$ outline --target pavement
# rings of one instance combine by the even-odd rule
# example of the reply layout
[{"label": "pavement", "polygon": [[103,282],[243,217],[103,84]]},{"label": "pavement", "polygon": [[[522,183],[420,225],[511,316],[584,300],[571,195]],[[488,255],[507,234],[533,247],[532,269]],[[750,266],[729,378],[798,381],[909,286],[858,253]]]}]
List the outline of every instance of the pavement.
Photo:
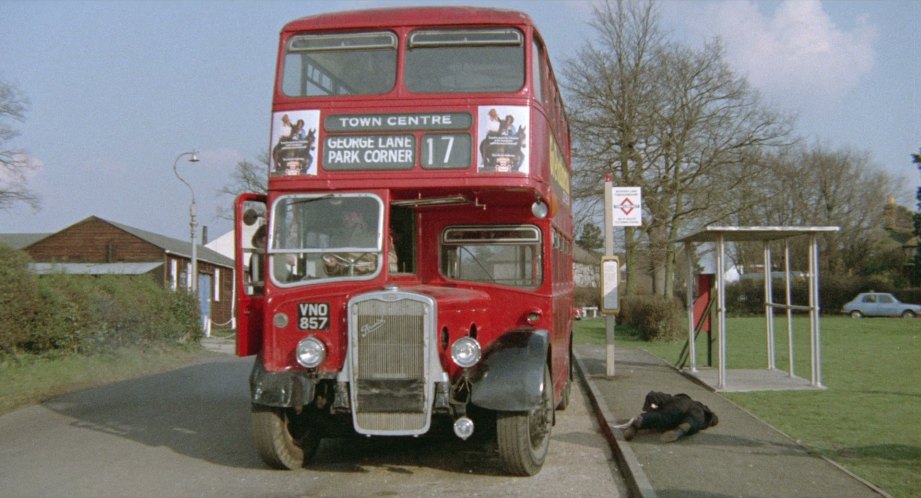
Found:
[{"label": "pavement", "polygon": [[[576,344],[575,351],[577,371],[595,410],[596,415],[618,461],[633,497],[655,497],[709,498],[724,497],[889,497],[884,491],[852,474],[832,461],[812,454],[802,445],[709,388],[644,350],[632,348],[615,348],[614,377],[607,377],[605,345]],[[708,406],[719,418],[719,425],[671,443],[660,442],[658,433],[641,431],[628,443],[620,431],[611,427],[640,414],[646,393],[653,390],[674,394],[684,393]]]},{"label": "pavement", "polygon": [[200,342],[203,348],[210,351],[220,353],[234,355],[235,353],[235,337],[233,336],[228,338],[224,337],[218,337],[213,335],[211,336],[201,338]]}]

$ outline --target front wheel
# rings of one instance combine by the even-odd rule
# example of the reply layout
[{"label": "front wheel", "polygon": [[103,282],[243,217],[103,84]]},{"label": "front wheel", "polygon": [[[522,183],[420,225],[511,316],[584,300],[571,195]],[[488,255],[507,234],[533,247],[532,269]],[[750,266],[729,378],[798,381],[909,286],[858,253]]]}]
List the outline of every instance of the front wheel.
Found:
[{"label": "front wheel", "polygon": [[914,312],[910,310],[905,310],[901,315],[902,318],[911,319],[915,318],[915,316],[916,316]]},{"label": "front wheel", "polygon": [[855,310],[850,312],[850,317],[853,318],[862,318],[863,315],[860,311],[856,310]]},{"label": "front wheel", "polygon": [[527,412],[499,412],[497,416],[496,434],[499,453],[505,467],[510,474],[521,476],[534,476],[541,470],[548,451],[553,420],[553,387],[549,369],[545,364],[539,404]]},{"label": "front wheel", "polygon": [[285,470],[291,470],[300,468],[311,462],[318,448],[320,439],[318,428],[309,426],[305,413],[297,414],[294,409],[272,407],[254,404],[252,408],[251,423],[255,447],[262,460],[270,467]]},{"label": "front wheel", "polygon": [[567,375],[567,383],[562,393],[560,401],[556,409],[562,411],[567,409],[571,400],[571,395],[572,385],[574,377],[573,373],[574,365],[574,357],[571,344],[570,343],[569,352],[569,365]]}]

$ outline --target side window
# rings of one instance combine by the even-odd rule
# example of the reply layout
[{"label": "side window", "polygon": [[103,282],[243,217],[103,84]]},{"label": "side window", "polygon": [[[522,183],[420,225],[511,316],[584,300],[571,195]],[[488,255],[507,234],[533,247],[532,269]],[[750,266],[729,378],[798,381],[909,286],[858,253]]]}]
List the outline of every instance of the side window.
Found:
[{"label": "side window", "polygon": [[266,267],[266,243],[267,227],[265,223],[266,207],[264,202],[246,200],[240,209],[243,218],[237,224],[237,243],[241,251],[238,256],[243,262],[238,267],[238,271],[242,270],[244,284],[242,290],[245,295],[262,295],[264,289],[266,277],[265,273]]},{"label": "side window", "polygon": [[545,85],[544,76],[544,51],[539,41],[535,39],[532,46],[532,65],[531,67],[533,95],[534,98],[544,104],[546,103],[546,96],[544,92]]},{"label": "side window", "polygon": [[556,97],[556,102],[555,106],[556,110],[555,117],[556,115],[556,127],[559,129],[563,128],[564,118],[564,107],[558,91]]},{"label": "side window", "polygon": [[514,287],[533,288],[539,286],[542,281],[542,259],[541,234],[537,227],[529,225],[514,226],[477,226],[449,227],[443,232],[441,242],[441,271],[447,278],[474,282],[497,284]]}]

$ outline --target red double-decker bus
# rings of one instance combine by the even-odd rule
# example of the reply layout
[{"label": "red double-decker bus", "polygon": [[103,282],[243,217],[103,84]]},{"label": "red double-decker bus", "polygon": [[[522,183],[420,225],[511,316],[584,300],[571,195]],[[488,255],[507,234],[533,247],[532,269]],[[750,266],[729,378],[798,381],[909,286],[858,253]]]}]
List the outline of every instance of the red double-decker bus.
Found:
[{"label": "red double-decker bus", "polygon": [[477,8],[403,8],[326,14],[291,21],[281,32],[273,101],[268,194],[241,194],[236,203],[238,327],[237,355],[257,355],[251,377],[252,421],[256,449],[268,466],[293,469],[312,462],[320,439],[356,433],[371,436],[414,436],[434,431],[446,420],[464,440],[478,427],[493,427],[502,460],[510,474],[534,475],[544,463],[556,410],[567,407],[570,389],[573,314],[571,176],[569,127],[543,40],[527,15],[511,11]]}]

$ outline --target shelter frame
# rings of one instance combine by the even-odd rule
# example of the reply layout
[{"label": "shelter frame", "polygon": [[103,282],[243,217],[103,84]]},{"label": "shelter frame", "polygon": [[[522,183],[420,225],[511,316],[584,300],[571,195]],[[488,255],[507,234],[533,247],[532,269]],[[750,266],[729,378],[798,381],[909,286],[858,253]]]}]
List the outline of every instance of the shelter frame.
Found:
[{"label": "shelter frame", "polygon": [[[735,390],[740,391],[773,390],[812,388],[823,389],[821,370],[821,346],[819,292],[819,265],[818,234],[838,231],[838,226],[709,226],[704,229],[680,239],[675,243],[683,243],[690,256],[693,243],[716,243],[716,322],[718,341],[718,371],[715,379],[710,378],[697,369],[693,309],[693,267],[689,258],[687,281],[687,295],[690,374],[719,391]],[[759,242],[763,243],[764,259],[765,324],[767,347],[767,375],[760,375],[751,371],[741,371],[739,382],[730,388],[727,381],[727,358],[725,284],[725,246],[727,242]],[[799,236],[809,236],[808,265],[808,305],[795,305],[791,303],[790,239]],[[794,310],[808,311],[810,328],[810,355],[811,377],[808,383],[795,376],[792,315]],[[788,355],[789,363],[786,376],[777,376],[774,328],[774,309],[786,310]],[[770,242],[784,240],[784,269],[785,303],[773,303],[772,258]]]}]

